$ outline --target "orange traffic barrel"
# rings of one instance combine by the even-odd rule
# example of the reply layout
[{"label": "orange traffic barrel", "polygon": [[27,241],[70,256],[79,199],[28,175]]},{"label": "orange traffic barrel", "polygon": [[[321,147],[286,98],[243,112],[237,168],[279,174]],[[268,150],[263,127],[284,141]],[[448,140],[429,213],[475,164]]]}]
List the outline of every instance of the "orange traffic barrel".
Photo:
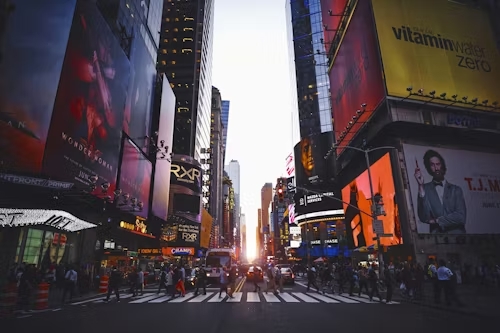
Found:
[{"label": "orange traffic barrel", "polygon": [[0,317],[7,317],[13,315],[17,304],[17,296],[18,292],[16,283],[9,283],[6,288],[0,292]]},{"label": "orange traffic barrel", "polygon": [[49,290],[50,286],[47,282],[43,282],[38,285],[38,288],[35,303],[35,310],[43,310],[48,309],[49,305],[49,300],[48,302],[49,294]]},{"label": "orange traffic barrel", "polygon": [[144,272],[144,286],[148,285],[147,284],[149,273],[150,272]]},{"label": "orange traffic barrel", "polygon": [[107,293],[108,289],[109,277],[106,275],[102,275],[104,276],[101,276],[100,280],[99,293],[102,294]]}]

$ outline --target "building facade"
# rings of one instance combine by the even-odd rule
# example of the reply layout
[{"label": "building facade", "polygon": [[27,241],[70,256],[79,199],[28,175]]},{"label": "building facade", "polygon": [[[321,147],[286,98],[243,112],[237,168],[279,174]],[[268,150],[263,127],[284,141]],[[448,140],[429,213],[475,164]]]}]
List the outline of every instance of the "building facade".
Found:
[{"label": "building facade", "polygon": [[240,163],[236,160],[231,160],[224,168],[232,182],[234,191],[235,201],[235,210],[234,214],[235,230],[235,243],[238,249],[242,249],[241,242],[240,215],[241,215],[240,196]]},{"label": "building facade", "polygon": [[217,230],[221,230],[222,226],[223,216],[224,198],[223,191],[224,163],[223,159],[224,155],[223,136],[223,128],[221,116],[221,96],[220,91],[213,86],[212,91],[211,136],[210,149],[211,167],[209,173],[209,198],[207,210],[213,218],[212,229],[211,247],[216,248],[220,246],[220,240],[217,236]]},{"label": "building facade", "polygon": [[[227,145],[227,137],[228,131],[229,117],[230,105],[230,101],[226,100],[222,100],[222,113],[223,133],[223,141],[224,151],[226,151]],[[225,160],[225,152],[224,154],[224,162]]]},{"label": "building facade", "polygon": [[269,211],[273,196],[273,187],[272,183],[265,183],[261,190],[261,231],[262,237],[261,250],[263,253],[261,258],[271,255],[271,243],[272,236],[270,232],[270,218]]},{"label": "building facade", "polygon": [[240,231],[241,239],[241,253],[240,257],[242,261],[247,261],[248,256],[247,243],[247,232],[246,217],[244,213],[241,213],[240,218],[240,227],[241,233]]}]

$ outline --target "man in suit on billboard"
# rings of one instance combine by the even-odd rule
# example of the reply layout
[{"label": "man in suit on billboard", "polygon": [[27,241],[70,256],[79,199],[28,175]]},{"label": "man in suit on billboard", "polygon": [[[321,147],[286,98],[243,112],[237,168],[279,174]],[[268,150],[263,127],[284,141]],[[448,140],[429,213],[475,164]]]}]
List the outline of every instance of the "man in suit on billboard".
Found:
[{"label": "man in suit on billboard", "polygon": [[428,150],[424,155],[423,159],[425,168],[432,177],[432,181],[424,184],[424,178],[418,165],[418,161],[416,161],[415,177],[418,183],[417,204],[417,210],[420,221],[429,225],[429,233],[436,233],[462,234],[466,233],[465,225],[466,221],[466,206],[462,189],[458,186],[450,183],[444,178],[447,170],[444,158],[437,152],[433,150]]}]

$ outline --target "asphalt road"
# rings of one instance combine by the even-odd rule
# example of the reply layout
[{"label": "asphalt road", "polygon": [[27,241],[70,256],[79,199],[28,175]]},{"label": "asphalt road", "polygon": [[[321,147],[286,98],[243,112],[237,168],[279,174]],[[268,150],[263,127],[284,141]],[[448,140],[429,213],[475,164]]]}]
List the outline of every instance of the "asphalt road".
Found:
[{"label": "asphalt road", "polygon": [[483,319],[465,316],[407,304],[388,305],[377,302],[370,303],[366,298],[346,297],[340,298],[330,295],[320,295],[315,292],[305,293],[304,281],[299,281],[293,286],[285,286],[284,293],[277,297],[262,292],[253,294],[253,285],[249,282],[239,283],[235,299],[230,301],[225,296],[219,299],[215,286],[209,286],[207,298],[200,297],[196,298],[188,293],[187,297],[170,300],[163,295],[156,295],[156,290],[146,290],[146,296],[133,298],[123,294],[121,303],[112,302],[105,304],[98,296],[89,300],[76,302],[46,312],[21,314],[18,318],[0,319],[0,328],[2,332],[24,332],[51,333],[61,331],[102,333],[117,332],[137,332],[148,330],[200,331],[206,333],[239,333],[272,332],[301,333],[308,330],[355,332],[412,333],[452,332],[456,333],[476,331],[482,327],[497,327]]}]

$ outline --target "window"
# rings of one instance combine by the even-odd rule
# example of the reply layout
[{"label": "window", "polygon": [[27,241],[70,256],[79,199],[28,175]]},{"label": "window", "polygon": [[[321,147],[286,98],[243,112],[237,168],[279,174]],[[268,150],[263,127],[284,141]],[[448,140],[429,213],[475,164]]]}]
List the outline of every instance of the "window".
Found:
[{"label": "window", "polygon": [[175,59],[174,61],[173,59],[171,62],[172,65],[175,65],[176,63]]}]

